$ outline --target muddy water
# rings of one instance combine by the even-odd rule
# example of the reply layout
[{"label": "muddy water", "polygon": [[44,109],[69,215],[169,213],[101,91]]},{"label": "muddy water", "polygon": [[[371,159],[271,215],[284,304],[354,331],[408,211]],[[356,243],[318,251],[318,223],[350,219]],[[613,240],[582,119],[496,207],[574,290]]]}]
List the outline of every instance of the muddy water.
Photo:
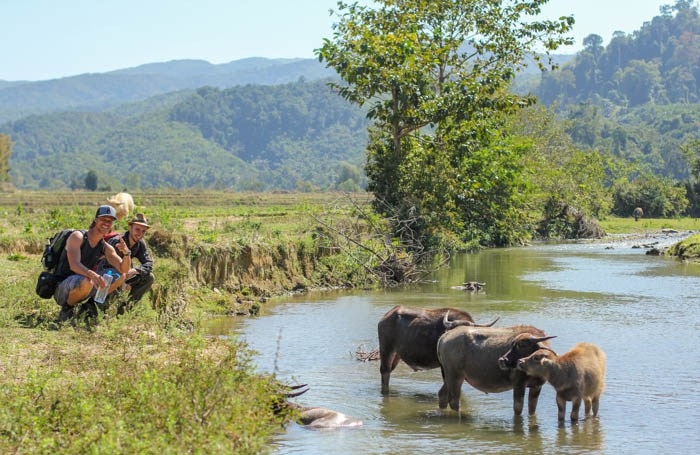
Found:
[{"label": "muddy water", "polygon": [[[219,320],[210,327],[211,334],[242,337],[258,354],[256,362],[260,371],[273,371],[285,381],[309,383],[311,390],[294,401],[304,405],[324,406],[364,420],[363,428],[336,430],[312,430],[292,424],[274,440],[276,454],[554,453],[559,454],[604,453],[614,454],[667,453],[700,453],[700,265],[685,265],[672,259],[648,255],[624,242],[611,244],[536,245],[527,248],[492,250],[455,258],[450,269],[436,274],[432,283],[399,290],[328,294],[298,297],[267,306],[263,317],[246,320]],[[556,336],[552,347],[562,353],[581,340],[599,344],[608,355],[607,387],[601,401],[599,418],[558,425],[553,388],[544,386],[536,416],[513,417],[511,392],[486,395],[464,384],[461,414],[438,410],[436,393],[441,384],[439,370],[413,372],[402,362],[392,375],[390,394],[381,396],[378,361],[361,362],[355,359],[355,351],[377,348],[376,323],[395,304],[430,307],[453,306],[469,311],[480,322],[500,316],[499,325],[531,323]],[[450,287],[471,280],[486,282],[485,293],[469,294]]]}]

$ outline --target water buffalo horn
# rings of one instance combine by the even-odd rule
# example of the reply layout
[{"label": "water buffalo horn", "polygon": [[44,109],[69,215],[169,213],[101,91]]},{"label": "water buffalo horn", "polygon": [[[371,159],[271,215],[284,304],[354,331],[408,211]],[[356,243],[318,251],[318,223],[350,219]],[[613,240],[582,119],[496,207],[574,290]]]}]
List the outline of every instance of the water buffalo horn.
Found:
[{"label": "water buffalo horn", "polygon": [[496,317],[491,323],[485,324],[472,324],[473,326],[478,327],[490,327],[494,325],[499,319],[500,321],[500,317]]},{"label": "water buffalo horn", "polygon": [[[544,337],[531,337],[531,340],[537,343],[551,339],[556,338],[556,336],[546,336]],[[552,352],[554,352],[553,350]]]},{"label": "water buffalo horn", "polygon": [[500,318],[499,316],[489,324],[477,324],[473,322],[466,320],[454,320],[452,321],[448,320],[449,311],[446,311],[445,315],[443,319],[443,324],[446,330],[449,330],[455,327],[460,326],[486,327],[490,327],[494,325]]},{"label": "water buffalo horn", "polygon": [[308,386],[307,384],[299,384],[301,385],[287,386],[294,392],[288,392],[284,395],[289,398],[292,398],[297,397],[303,394],[309,390],[308,388],[304,388]]}]

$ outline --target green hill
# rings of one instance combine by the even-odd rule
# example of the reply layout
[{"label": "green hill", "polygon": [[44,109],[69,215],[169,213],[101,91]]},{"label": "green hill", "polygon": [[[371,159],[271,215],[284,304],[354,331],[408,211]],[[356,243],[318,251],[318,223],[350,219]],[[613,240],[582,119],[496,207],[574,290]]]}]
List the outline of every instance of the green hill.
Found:
[{"label": "green hill", "polygon": [[689,168],[682,147],[699,137],[700,108],[700,16],[692,1],[679,0],[672,6],[665,6],[660,15],[643,24],[640,29],[629,35],[617,33],[606,47],[599,35],[590,35],[584,39],[585,48],[557,71],[545,74],[535,92],[543,104],[555,109],[566,122],[568,132],[579,147],[610,152],[617,156],[640,164],[651,172],[674,179],[688,180]]},{"label": "green hill", "polygon": [[330,91],[324,81],[306,82],[301,81],[289,84],[262,86],[241,86],[225,90],[209,87],[167,95],[101,112],[68,112],[29,116],[0,126],[0,132],[10,135],[14,143],[11,161],[11,176],[16,187],[31,189],[62,188],[82,188],[88,171],[97,172],[100,187],[117,189],[126,188],[186,187],[248,189],[260,190],[337,188],[356,189],[362,184],[362,166],[367,125],[364,113]]}]

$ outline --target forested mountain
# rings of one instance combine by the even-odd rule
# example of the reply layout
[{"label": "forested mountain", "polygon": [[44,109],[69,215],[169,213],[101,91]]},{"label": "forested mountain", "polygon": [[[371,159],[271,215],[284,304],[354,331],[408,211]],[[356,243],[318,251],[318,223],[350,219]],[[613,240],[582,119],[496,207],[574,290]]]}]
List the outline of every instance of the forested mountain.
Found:
[{"label": "forested mountain", "polygon": [[568,122],[567,130],[577,145],[587,148],[609,151],[620,157],[640,162],[653,172],[677,179],[689,178],[688,167],[680,147],[691,138],[697,138],[700,120],[700,16],[692,1],[679,0],[672,6],[663,6],[661,13],[632,34],[617,33],[606,47],[599,35],[589,35],[584,41],[585,49],[557,71],[544,74],[536,94],[545,105],[554,107]]},{"label": "forested mountain", "polygon": [[315,80],[330,77],[334,74],[315,59],[278,59],[250,58],[217,65],[200,60],[181,60],[162,63],[145,64],[137,67],[104,73],[88,74],[36,82],[14,82],[0,81],[0,123],[29,115],[69,109],[92,110],[96,111],[133,101],[146,99],[159,94],[205,86],[225,88],[246,84],[281,84],[295,81],[301,78]]},{"label": "forested mountain", "polygon": [[0,131],[11,136],[14,143],[11,161],[11,173],[15,185],[24,188],[84,187],[84,178],[90,170],[96,173],[101,187],[120,188],[191,187],[247,189],[279,189],[358,188],[362,180],[361,174],[367,125],[364,113],[330,91],[325,80],[266,86],[240,86],[225,90],[209,87],[162,96],[103,112],[67,112],[31,116],[5,124]]},{"label": "forested mountain", "polygon": [[[183,187],[217,187],[264,190],[277,189],[356,188],[361,182],[367,133],[364,113],[329,90],[324,80],[331,72],[315,59],[278,60],[250,58],[216,66],[198,59],[149,64],[102,74],[89,74],[41,82],[0,81],[0,133],[10,134],[14,145],[10,163],[13,184],[20,188],[83,187],[86,173],[94,169],[102,187],[120,188]],[[700,18],[693,2],[679,0],[629,35],[617,33],[606,47],[598,35],[587,36],[584,50],[574,56],[554,56],[561,65],[558,71],[545,73],[538,83],[531,72],[517,78],[512,90],[533,93],[565,121],[565,130],[580,149],[601,151],[639,164],[651,172],[679,180],[689,179],[689,164],[683,146],[698,136],[700,120]]]}]

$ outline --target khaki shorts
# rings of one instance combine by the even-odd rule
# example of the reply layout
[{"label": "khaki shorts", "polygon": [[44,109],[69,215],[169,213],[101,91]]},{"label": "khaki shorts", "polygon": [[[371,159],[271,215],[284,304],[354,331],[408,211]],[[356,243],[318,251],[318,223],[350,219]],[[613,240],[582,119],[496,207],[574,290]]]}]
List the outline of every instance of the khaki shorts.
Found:
[{"label": "khaki shorts", "polygon": [[[62,306],[67,305],[67,302],[70,291],[80,286],[83,280],[88,279],[81,275],[75,274],[67,277],[58,285],[54,294],[54,298],[57,303]],[[88,296],[84,300],[94,296],[96,291],[97,290],[93,287]]]}]

